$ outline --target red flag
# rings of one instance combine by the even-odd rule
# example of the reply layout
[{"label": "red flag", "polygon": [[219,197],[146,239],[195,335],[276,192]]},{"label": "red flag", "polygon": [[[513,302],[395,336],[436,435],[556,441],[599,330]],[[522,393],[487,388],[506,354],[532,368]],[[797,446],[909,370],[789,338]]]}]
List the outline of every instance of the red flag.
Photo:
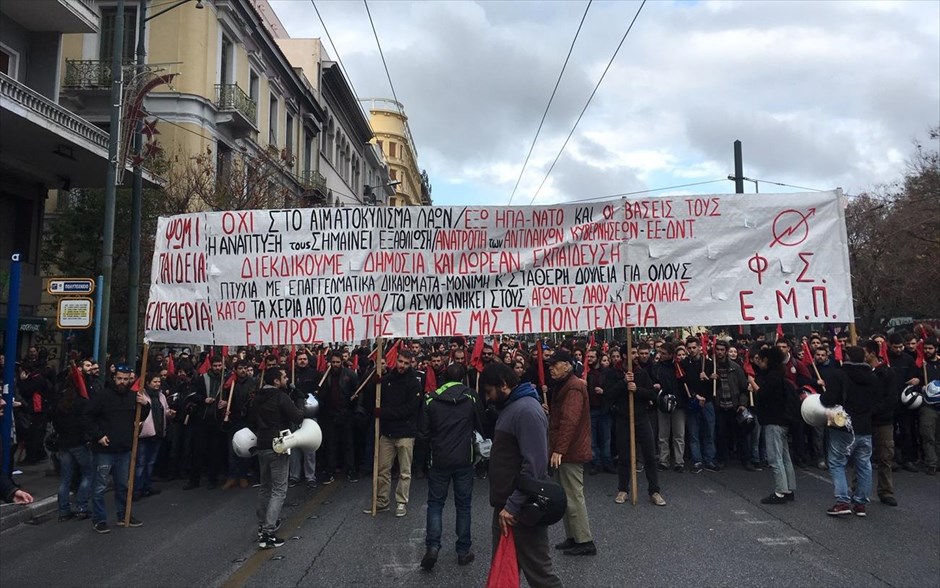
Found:
[{"label": "red flag", "polygon": [[605,340],[602,345],[602,351],[604,354],[608,353],[609,349],[609,342],[606,340]]},{"label": "red flag", "polygon": [[589,338],[589,343],[588,341],[589,348],[593,348],[596,344],[595,333],[592,331]]},{"label": "red flag", "polygon": [[135,379],[130,389],[131,391],[135,392],[139,392],[141,387],[141,383],[143,379],[143,375],[139,376],[141,377],[135,378]]},{"label": "red flag", "polygon": [[84,377],[80,370],[73,364],[69,367],[70,376],[71,378],[76,390],[80,396],[86,399],[89,399],[86,383]]},{"label": "red flag", "polygon": [[397,362],[398,355],[402,340],[400,339],[394,343],[385,356],[385,364],[387,368],[393,367]]},{"label": "red flag", "polygon": [[803,354],[802,363],[808,367],[813,363],[813,354],[807,342],[803,340],[802,345]]},{"label": "red flag", "polygon": [[707,332],[700,333],[700,343],[701,351],[703,358],[708,354],[709,344],[709,336]]},{"label": "red flag", "polygon": [[546,378],[545,380],[544,357],[544,351],[542,341],[540,338],[537,342],[537,378],[540,387],[545,386]]},{"label": "red flag", "polygon": [[433,368],[429,366],[427,369],[425,376],[425,393],[431,393],[437,390],[438,384],[437,386],[436,374]]},{"label": "red flag", "polygon": [[230,388],[236,381],[236,374],[234,370],[230,375],[225,381],[223,387],[226,389]]},{"label": "red flag", "polygon": [[166,363],[166,369],[169,376],[175,376],[175,364],[174,357],[172,353],[170,353],[167,358]]},{"label": "red flag", "polygon": [[484,345],[483,335],[478,335],[476,339],[472,353],[469,362],[469,366],[474,368],[479,372],[483,371],[482,353]]},{"label": "red flag", "polygon": [[738,325],[738,334],[740,335],[744,335],[744,329],[743,325]]},{"label": "red flag", "polygon": [[844,360],[843,346],[840,339],[836,338],[834,345],[834,356],[835,360],[842,364]]},{"label": "red flag", "polygon": [[684,370],[681,365],[681,361],[675,360],[675,373],[677,380],[681,380],[685,378],[686,374]]},{"label": "red flag", "polygon": [[887,367],[891,366],[889,358],[887,345],[885,341],[882,340],[880,344],[880,355],[879,353],[881,359]]},{"label": "red flag", "polygon": [[359,367],[359,353],[354,353],[351,365],[351,369],[354,371],[358,371]]},{"label": "red flag", "polygon": [[753,365],[751,361],[750,349],[745,350],[744,366],[744,370],[747,376],[756,377],[756,373]]},{"label": "red flag", "polygon": [[322,373],[326,371],[329,367],[328,362],[325,355],[325,350],[321,350],[317,358],[317,371]]},{"label": "red flag", "polygon": [[510,526],[507,535],[501,535],[499,541],[497,549],[494,555],[485,588],[514,588],[520,585],[519,565],[517,558],[513,530]]},{"label": "red flag", "polygon": [[226,344],[226,346],[222,346],[221,354],[223,358],[223,360],[227,359],[229,355],[229,348]]},{"label": "red flag", "polygon": [[922,368],[925,366],[926,358],[925,360],[924,341],[922,340],[918,342],[916,349],[916,355],[915,364],[917,368]]},{"label": "red flag", "polygon": [[204,375],[210,370],[211,366],[212,352],[211,354],[211,350],[205,357],[204,361],[200,365],[197,370],[198,375]]},{"label": "red flag", "polygon": [[782,324],[778,323],[776,331],[776,340],[775,342],[779,341],[784,338],[784,332]]},{"label": "red flag", "polygon": [[289,360],[291,367],[295,364],[296,353],[296,349],[294,344],[292,344],[290,349]]}]

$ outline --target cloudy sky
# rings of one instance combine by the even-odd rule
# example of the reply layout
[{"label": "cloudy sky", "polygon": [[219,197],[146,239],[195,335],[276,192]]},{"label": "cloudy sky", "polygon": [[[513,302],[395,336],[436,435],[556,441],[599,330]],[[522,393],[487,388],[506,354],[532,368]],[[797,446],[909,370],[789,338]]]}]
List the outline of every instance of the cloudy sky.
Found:
[{"label": "cloudy sky", "polygon": [[[841,187],[850,194],[897,179],[903,172],[915,138],[926,139],[926,128],[940,124],[940,1],[903,2],[648,2],[571,140],[534,203],[548,204],[720,179],[733,172],[733,140],[742,139],[745,177],[823,189]],[[435,204],[507,204],[587,2],[443,2],[374,1],[369,4],[397,94],[409,117],[421,164],[430,174]],[[590,9],[513,204],[529,204],[640,4],[634,1],[594,1]],[[321,37],[332,56],[338,51],[360,98],[392,96],[362,2],[318,0],[317,5],[337,48],[330,47],[310,0],[272,0],[272,5],[292,37]],[[733,182],[725,181],[655,194],[733,193]],[[761,193],[796,190],[760,182]]]}]

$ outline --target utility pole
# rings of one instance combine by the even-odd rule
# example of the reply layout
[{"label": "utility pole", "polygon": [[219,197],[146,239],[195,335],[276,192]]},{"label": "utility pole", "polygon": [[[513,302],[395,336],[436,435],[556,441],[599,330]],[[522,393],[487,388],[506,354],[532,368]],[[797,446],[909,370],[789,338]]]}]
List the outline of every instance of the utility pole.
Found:
[{"label": "utility pole", "polygon": [[99,363],[102,367],[100,375],[102,383],[106,380],[108,373],[108,336],[112,279],[116,194],[117,166],[123,164],[118,157],[119,144],[121,140],[121,128],[123,72],[123,52],[125,0],[118,0],[116,9],[113,44],[111,73],[112,77],[108,155],[109,161],[106,178],[105,209],[101,258],[101,271],[103,278],[103,285],[101,299],[101,338],[96,353]]},{"label": "utility pole", "polygon": [[734,140],[734,161],[735,173],[734,177],[735,185],[735,193],[744,194],[743,158],[742,157],[742,144],[740,140]]},{"label": "utility pole", "polygon": [[[141,219],[142,211],[142,167],[139,156],[143,145],[142,135],[143,117],[137,117],[133,140],[134,153],[138,155],[134,169],[131,203],[131,235],[128,266],[128,315],[126,353],[127,361],[132,365],[136,365],[139,303]],[[135,83],[139,84],[144,71],[146,54],[145,45],[145,36],[147,0],[139,0],[138,15],[138,39],[136,51],[135,76]]]}]

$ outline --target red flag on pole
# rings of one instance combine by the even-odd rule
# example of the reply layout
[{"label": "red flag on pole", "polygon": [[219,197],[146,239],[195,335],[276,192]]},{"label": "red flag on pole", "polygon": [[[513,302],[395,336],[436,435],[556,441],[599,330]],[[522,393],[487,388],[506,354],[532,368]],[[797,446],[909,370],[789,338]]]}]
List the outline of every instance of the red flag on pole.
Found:
[{"label": "red flag on pole", "polygon": [[706,331],[700,334],[700,340],[701,352],[703,357],[708,355],[709,345],[709,337]]},{"label": "red flag on pole", "polygon": [[589,338],[589,343],[588,341],[589,348],[593,348],[596,344],[596,342],[595,333],[592,331]]},{"label": "red flag on pole", "polygon": [[747,376],[756,377],[756,373],[753,365],[751,361],[750,349],[745,350],[744,366],[744,370]]},{"label": "red flag on pole", "polygon": [[891,366],[886,342],[883,339],[880,344],[880,352],[879,354],[881,359],[887,367]]},{"label": "red flag on pole", "polygon": [[394,343],[385,356],[385,364],[389,369],[397,363],[397,359],[402,340],[400,339]]},{"label": "red flag on pole", "polygon": [[836,338],[834,345],[834,351],[833,355],[835,360],[841,364],[844,360],[843,346],[840,339]]},{"label": "red flag on pole", "polygon": [[546,378],[545,379],[544,358],[544,352],[542,340],[540,338],[537,342],[537,348],[536,352],[537,356],[537,378],[540,387],[545,386]]},{"label": "red flag on pole", "polygon": [[482,354],[484,345],[483,335],[478,335],[476,339],[472,353],[469,362],[469,366],[477,370],[477,372],[482,372],[483,368]]},{"label": "red flag on pole", "polygon": [[229,354],[229,347],[227,346],[222,346],[222,350],[221,353],[224,361],[228,358]]},{"label": "red flag on pole", "polygon": [[428,366],[425,376],[425,388],[424,386],[425,393],[431,393],[437,390],[438,387],[436,378],[436,374],[434,370],[431,366]]},{"label": "red flag on pole", "polygon": [[779,341],[784,338],[785,335],[784,332],[782,324],[778,324],[776,330],[776,340],[775,342]]},{"label": "red flag on pole", "polygon": [[918,342],[916,349],[916,355],[915,364],[918,369],[925,367],[926,358],[925,360],[924,341],[922,340]]},{"label": "red flag on pole", "polygon": [[170,353],[167,358],[166,363],[166,369],[169,376],[175,376],[175,364],[174,357],[172,353]]},{"label": "red flag on pole", "polygon": [[810,348],[807,342],[803,340],[802,345],[803,357],[802,362],[805,366],[810,367],[813,362],[813,353]]},{"label": "red flag on pole", "polygon": [[86,383],[83,375],[79,369],[73,364],[70,367],[70,376],[77,392],[82,398],[88,399],[88,395]]},{"label": "red flag on pole", "polygon": [[236,381],[236,373],[237,372],[233,371],[232,372],[229,377],[228,377],[224,383],[223,387],[227,389],[231,387]]},{"label": "red flag on pole", "polygon": [[296,348],[294,344],[292,344],[290,349],[289,358],[289,362],[292,367],[295,364],[296,356]]},{"label": "red flag on pole", "polygon": [[351,365],[351,369],[354,371],[358,371],[359,367],[359,357],[360,357],[359,353],[354,353]]},{"label": "red flag on pole", "polygon": [[681,361],[675,360],[675,373],[677,380],[682,380],[687,375],[681,365]]},{"label": "red flag on pole", "polygon": [[209,371],[211,367],[212,355],[212,350],[206,355],[204,360],[197,369],[197,373],[200,375],[205,375]]},{"label": "red flag on pole", "polygon": [[742,325],[738,325],[738,335],[744,335],[744,326]]},{"label": "red flag on pole", "polygon": [[317,368],[316,368],[318,372],[325,372],[329,368],[329,364],[326,358],[325,351],[322,348],[317,358]]}]

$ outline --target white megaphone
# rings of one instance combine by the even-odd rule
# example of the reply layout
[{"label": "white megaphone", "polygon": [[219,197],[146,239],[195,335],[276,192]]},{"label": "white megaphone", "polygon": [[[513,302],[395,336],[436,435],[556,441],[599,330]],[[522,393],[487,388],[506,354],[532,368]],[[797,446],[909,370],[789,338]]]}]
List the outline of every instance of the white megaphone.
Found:
[{"label": "white megaphone", "polygon": [[817,394],[811,394],[806,396],[801,405],[801,414],[804,421],[808,424],[815,427],[824,427],[829,425],[841,428],[846,426],[849,422],[848,416],[843,407],[838,405],[828,408],[822,405],[821,400],[821,396]]},{"label": "white megaphone", "polygon": [[290,453],[290,449],[296,447],[304,450],[315,451],[320,447],[322,440],[322,433],[318,424],[313,419],[304,419],[301,426],[297,431],[283,430],[278,437],[274,438],[272,445],[274,451],[279,454]]}]

